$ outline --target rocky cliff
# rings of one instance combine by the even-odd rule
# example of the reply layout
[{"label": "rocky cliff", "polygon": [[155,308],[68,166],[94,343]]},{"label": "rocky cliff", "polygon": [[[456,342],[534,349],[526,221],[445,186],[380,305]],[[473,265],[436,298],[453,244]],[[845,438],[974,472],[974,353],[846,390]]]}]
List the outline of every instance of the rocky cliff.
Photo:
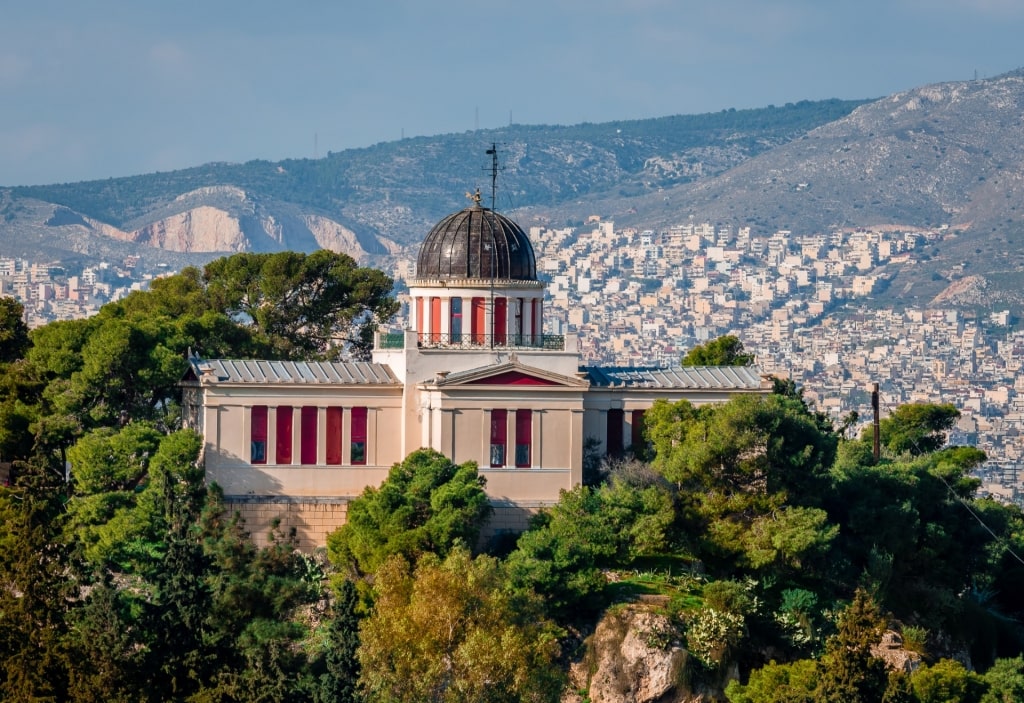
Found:
[{"label": "rocky cliff", "polygon": [[[606,613],[585,643],[583,656],[571,665],[569,690],[563,698],[563,703],[703,703],[723,700],[720,686],[711,686],[691,676],[690,657],[668,617],[650,604],[638,603],[617,606]],[[720,685],[737,676],[736,667],[727,667]]]}]

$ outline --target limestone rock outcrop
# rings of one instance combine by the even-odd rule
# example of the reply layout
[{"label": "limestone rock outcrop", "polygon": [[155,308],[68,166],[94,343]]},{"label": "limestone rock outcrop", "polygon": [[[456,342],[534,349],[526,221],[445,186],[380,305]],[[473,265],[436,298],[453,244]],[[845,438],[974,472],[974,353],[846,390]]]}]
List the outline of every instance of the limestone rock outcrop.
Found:
[{"label": "limestone rock outcrop", "polygon": [[687,668],[689,653],[682,647],[668,618],[649,605],[640,603],[611,609],[600,621],[586,643],[586,652],[581,661],[574,662],[570,669],[570,685],[562,703],[579,703],[584,700],[593,703],[703,703],[717,700],[715,693],[703,686],[692,686],[688,681]]}]

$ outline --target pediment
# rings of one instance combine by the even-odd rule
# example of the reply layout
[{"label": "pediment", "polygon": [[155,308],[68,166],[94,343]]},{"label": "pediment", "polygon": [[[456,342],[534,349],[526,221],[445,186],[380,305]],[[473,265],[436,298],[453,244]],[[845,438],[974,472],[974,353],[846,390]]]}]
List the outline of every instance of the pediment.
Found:
[{"label": "pediment", "polygon": [[440,388],[451,389],[455,387],[501,386],[518,387],[558,387],[580,389],[589,387],[589,381],[576,377],[570,377],[538,368],[525,365],[515,361],[502,364],[486,366],[450,374],[443,375],[439,374],[430,385]]}]

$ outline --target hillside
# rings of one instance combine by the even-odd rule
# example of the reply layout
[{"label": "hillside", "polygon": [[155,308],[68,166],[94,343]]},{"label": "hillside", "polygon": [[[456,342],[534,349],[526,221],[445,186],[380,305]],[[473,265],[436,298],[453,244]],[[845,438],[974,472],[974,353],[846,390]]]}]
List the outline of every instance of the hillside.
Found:
[{"label": "hillside", "polygon": [[1015,300],[1024,263],[1021,174],[1024,170],[1024,70],[991,78],[925,86],[869,102],[832,100],[740,111],[564,127],[511,125],[505,128],[409,139],[330,154],[326,158],[238,164],[216,163],[179,171],[80,183],[12,188],[0,192],[0,256],[46,253],[56,259],[88,260],[136,252],[148,261],[178,265],[227,252],[330,248],[370,264],[403,246],[415,245],[441,216],[466,204],[463,193],[479,186],[487,197],[490,185],[486,149],[495,141],[501,156],[497,208],[513,213],[523,225],[575,223],[595,213],[620,224],[653,229],[692,219],[749,227],[761,235],[788,228],[798,235],[861,227],[942,229],[945,238],[895,277],[879,304],[929,301],[966,274],[976,276],[972,294]]},{"label": "hillside", "polygon": [[[165,251],[194,252],[266,251],[290,248],[308,251],[321,245],[355,254],[357,259],[383,254],[400,244],[416,243],[437,219],[466,203],[462,193],[479,186],[486,192],[489,185],[485,148],[498,142],[502,163],[499,209],[558,206],[607,191],[629,198],[665,187],[713,176],[846,114],[861,102],[832,100],[759,109],[568,127],[515,125],[501,129],[402,140],[328,155],[318,160],[255,161],[244,164],[210,164],[186,170],[88,182],[0,190],[0,255],[12,255],[32,239],[37,249],[106,251],[111,237]],[[322,233],[334,229],[333,239]]]}]

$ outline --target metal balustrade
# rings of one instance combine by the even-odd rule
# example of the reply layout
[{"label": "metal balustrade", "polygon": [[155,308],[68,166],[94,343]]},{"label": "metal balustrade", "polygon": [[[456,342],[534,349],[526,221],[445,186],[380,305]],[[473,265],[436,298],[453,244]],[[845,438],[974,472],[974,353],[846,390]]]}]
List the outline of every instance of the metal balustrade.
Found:
[{"label": "metal balustrade", "polygon": [[[474,350],[494,348],[513,349],[540,349],[552,351],[563,351],[565,347],[565,335],[531,335],[517,334],[491,335],[475,333],[438,333],[424,332],[419,334],[417,344],[418,348],[437,349],[465,349]],[[380,333],[377,338],[377,349],[404,349],[404,333]]]}]

